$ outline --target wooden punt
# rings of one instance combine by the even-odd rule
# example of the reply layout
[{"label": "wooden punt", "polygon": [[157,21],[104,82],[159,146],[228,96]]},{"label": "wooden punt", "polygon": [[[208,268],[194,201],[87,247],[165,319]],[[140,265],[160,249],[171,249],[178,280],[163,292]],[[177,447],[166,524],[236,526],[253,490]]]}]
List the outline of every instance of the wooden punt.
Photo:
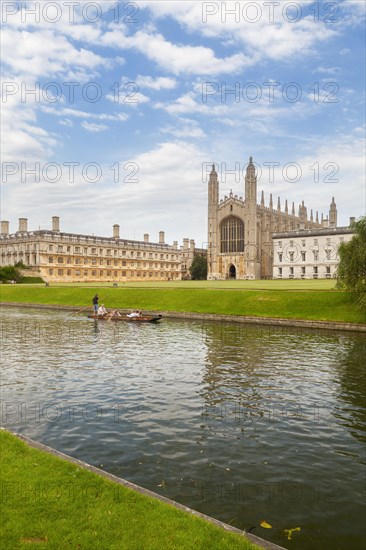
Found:
[{"label": "wooden punt", "polygon": [[120,315],[122,316],[108,316],[108,314],[104,315],[90,314],[88,318],[100,320],[111,321],[125,321],[139,323],[144,323],[148,322],[151,323],[155,323],[161,321],[163,315],[153,316],[149,316],[145,315],[137,317],[131,317]]}]

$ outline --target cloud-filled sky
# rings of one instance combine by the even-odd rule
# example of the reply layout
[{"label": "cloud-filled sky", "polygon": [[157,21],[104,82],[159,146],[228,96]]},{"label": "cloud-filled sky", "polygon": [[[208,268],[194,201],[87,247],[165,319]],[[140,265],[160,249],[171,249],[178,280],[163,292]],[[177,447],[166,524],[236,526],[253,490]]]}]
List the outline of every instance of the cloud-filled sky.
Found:
[{"label": "cloud-filled sky", "polygon": [[116,2],[107,0],[70,2],[45,0],[33,2],[2,2],[2,170],[2,218],[10,221],[11,232],[17,231],[18,217],[29,218],[29,229],[50,228],[51,216],[60,215],[62,231],[111,236],[113,223],[121,224],[121,237],[141,240],[146,231],[155,242],[161,229],[165,231],[167,242],[193,237],[199,246],[207,241],[207,176],[213,162],[218,169],[221,198],[231,190],[241,197],[244,192],[243,172],[251,154],[258,168],[258,203],[263,188],[267,206],[271,192],[276,206],[278,196],[298,205],[303,199],[308,208],[326,215],[333,195],[337,204],[339,226],[348,224],[349,217],[365,214],[365,110],[364,99],[365,73],[364,45],[365,1],[343,0],[315,2],[311,0],[219,2],[177,1]]}]

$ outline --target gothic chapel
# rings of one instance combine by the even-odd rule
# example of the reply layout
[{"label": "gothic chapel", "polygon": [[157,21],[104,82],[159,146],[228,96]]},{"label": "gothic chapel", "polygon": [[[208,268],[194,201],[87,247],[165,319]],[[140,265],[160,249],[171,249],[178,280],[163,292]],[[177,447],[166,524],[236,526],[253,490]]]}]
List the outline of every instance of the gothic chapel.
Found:
[{"label": "gothic chapel", "polygon": [[219,201],[219,185],[218,176],[213,164],[208,185],[208,279],[256,279],[272,277],[273,252],[272,245],[272,233],[302,229],[313,229],[325,227],[337,227],[337,212],[333,197],[330,208],[329,219],[319,221],[317,212],[314,222],[312,210],[308,220],[307,211],[303,200],[296,216],[294,202],[289,214],[287,199],[285,203],[285,210],[281,211],[280,197],[278,199],[277,208],[273,208],[272,193],[270,197],[269,206],[265,206],[263,190],[260,204],[257,204],[257,178],[252,158],[250,158],[245,177],[245,199],[231,193]]}]

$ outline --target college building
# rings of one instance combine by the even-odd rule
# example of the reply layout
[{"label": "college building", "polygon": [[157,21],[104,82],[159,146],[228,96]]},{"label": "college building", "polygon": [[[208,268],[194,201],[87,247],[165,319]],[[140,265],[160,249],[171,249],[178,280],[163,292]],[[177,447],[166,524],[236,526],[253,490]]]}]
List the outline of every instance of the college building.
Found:
[{"label": "college building", "polygon": [[282,210],[280,197],[275,208],[271,193],[268,206],[265,205],[264,194],[262,190],[261,203],[257,205],[257,175],[251,156],[246,171],[244,186],[244,198],[230,192],[229,196],[219,199],[219,183],[217,173],[213,164],[208,183],[208,279],[231,279],[290,278],[320,277],[333,276],[338,262],[337,250],[339,243],[352,237],[352,231],[348,228],[337,228],[337,208],[333,197],[330,205],[329,217],[319,219],[318,211],[314,217],[312,209],[309,214],[303,200],[296,214],[294,202],[289,210],[287,199]]},{"label": "college building", "polygon": [[[302,279],[335,278],[337,269],[339,261],[338,250],[340,243],[350,241],[354,233],[351,227],[329,227],[318,230],[307,230],[301,229],[296,231],[281,233],[274,233],[272,237],[273,241],[273,278],[278,279]],[[354,218],[350,218],[350,225],[355,221]]]},{"label": "college building", "polygon": [[41,277],[47,282],[92,282],[157,281],[178,280],[189,277],[189,269],[196,254],[205,254],[205,250],[196,248],[194,240],[184,239],[184,244],[179,249],[177,240],[171,246],[165,242],[165,235],[163,231],[159,232],[158,242],[150,242],[149,234],[145,234],[142,241],[120,239],[120,225],[113,225],[113,237],[104,237],[64,232],[60,231],[60,218],[55,216],[52,219],[52,229],[28,231],[28,219],[20,217],[18,231],[9,233],[9,222],[1,221],[0,250],[0,265],[14,265],[20,262],[30,267],[33,272]]},{"label": "college building", "polygon": [[184,238],[181,247],[176,240],[172,245],[165,243],[165,233],[161,231],[157,242],[151,242],[147,232],[141,241],[120,238],[120,227],[116,223],[113,227],[113,236],[105,237],[64,232],[60,231],[60,219],[56,215],[52,219],[52,229],[28,231],[28,219],[20,217],[18,231],[9,233],[9,222],[1,221],[0,250],[0,265],[14,265],[21,261],[47,282],[89,282],[164,281],[189,279],[192,262],[196,254],[207,255],[208,280],[241,279],[330,278],[335,276],[339,259],[338,250],[340,243],[349,241],[353,235],[352,227],[337,227],[337,209],[333,196],[327,218],[309,211],[302,200],[296,214],[294,202],[290,210],[286,199],[283,210],[279,197],[275,209],[271,193],[267,207],[262,190],[260,205],[257,202],[257,178],[253,160],[250,156],[244,183],[244,198],[230,192],[229,196],[219,199],[219,183],[217,173],[213,164],[208,183],[208,249],[197,248],[193,239]]}]

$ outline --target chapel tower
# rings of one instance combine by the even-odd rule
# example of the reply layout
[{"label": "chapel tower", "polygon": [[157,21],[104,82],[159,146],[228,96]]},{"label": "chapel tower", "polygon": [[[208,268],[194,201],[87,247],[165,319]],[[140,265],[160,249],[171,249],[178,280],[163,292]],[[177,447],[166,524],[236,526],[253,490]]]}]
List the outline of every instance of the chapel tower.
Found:
[{"label": "chapel tower", "polygon": [[258,270],[260,269],[257,262],[259,250],[257,250],[257,217],[256,212],[257,208],[256,204],[257,196],[257,178],[252,156],[251,156],[246,170],[245,183],[245,219],[244,223],[245,229],[245,265],[246,267],[245,271],[248,276],[257,278],[260,274]]},{"label": "chapel tower", "polygon": [[335,197],[332,197],[332,201],[330,206],[329,215],[329,227],[337,227],[337,211],[336,204],[334,198]]},{"label": "chapel tower", "polygon": [[208,268],[208,272],[213,279],[218,277],[217,268],[217,255],[219,251],[219,237],[218,233],[219,229],[218,218],[219,188],[218,176],[213,163],[208,184],[208,248],[207,252]]}]

